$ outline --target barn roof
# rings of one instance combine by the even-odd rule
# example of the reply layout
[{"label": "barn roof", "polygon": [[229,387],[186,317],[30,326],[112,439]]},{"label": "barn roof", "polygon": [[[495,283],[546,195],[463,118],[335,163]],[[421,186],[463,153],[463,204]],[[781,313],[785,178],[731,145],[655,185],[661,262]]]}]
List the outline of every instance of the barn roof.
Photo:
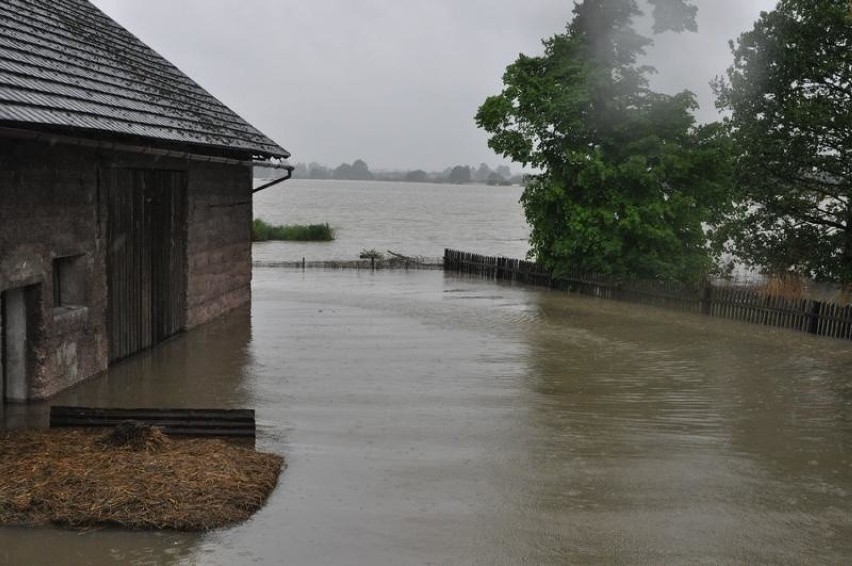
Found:
[{"label": "barn roof", "polygon": [[134,140],[166,146],[189,146],[204,153],[248,156],[257,158],[288,157],[289,153],[245,121],[166,60],[86,0],[1,0],[0,5],[0,125],[122,140]]}]

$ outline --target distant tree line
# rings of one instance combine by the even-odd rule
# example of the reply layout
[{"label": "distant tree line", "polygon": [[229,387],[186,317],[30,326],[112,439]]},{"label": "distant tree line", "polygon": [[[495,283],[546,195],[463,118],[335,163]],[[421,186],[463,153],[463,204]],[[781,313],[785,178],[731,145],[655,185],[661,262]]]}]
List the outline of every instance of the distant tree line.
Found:
[{"label": "distant tree line", "polygon": [[[351,163],[343,163],[335,168],[328,167],[315,162],[305,163],[298,163],[294,166],[293,177],[304,179],[368,180],[403,182],[461,184],[485,184],[493,186],[505,186],[523,183],[523,175],[513,173],[507,165],[501,165],[492,170],[485,162],[476,167],[467,165],[458,165],[439,171],[426,171],[422,169],[395,171],[371,171],[367,163],[360,158]],[[256,169],[255,175],[259,177],[278,175],[277,171],[268,171],[261,167]]]}]

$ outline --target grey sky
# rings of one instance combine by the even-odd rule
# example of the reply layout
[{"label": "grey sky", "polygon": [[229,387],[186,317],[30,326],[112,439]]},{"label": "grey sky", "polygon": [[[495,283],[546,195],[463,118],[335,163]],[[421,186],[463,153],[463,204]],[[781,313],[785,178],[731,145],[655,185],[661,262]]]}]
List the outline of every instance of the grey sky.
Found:
[{"label": "grey sky", "polygon": [[[521,52],[531,55],[541,53],[541,38],[563,31],[574,4],[568,0],[319,0],[295,1],[287,0],[94,0],[95,4],[168,59],[254,125],[293,153],[293,161],[315,161],[332,166],[362,158],[374,169],[405,168],[441,169],[455,164],[504,163],[486,146],[486,136],[473,123],[474,112],[486,96],[500,92],[503,71]],[[727,41],[749,28],[761,10],[771,10],[776,0],[699,0],[699,34],[661,35],[648,56],[659,72],[652,81],[657,89],[672,93],[687,88],[699,94],[702,120],[713,119],[716,114],[708,82],[731,63]]]}]

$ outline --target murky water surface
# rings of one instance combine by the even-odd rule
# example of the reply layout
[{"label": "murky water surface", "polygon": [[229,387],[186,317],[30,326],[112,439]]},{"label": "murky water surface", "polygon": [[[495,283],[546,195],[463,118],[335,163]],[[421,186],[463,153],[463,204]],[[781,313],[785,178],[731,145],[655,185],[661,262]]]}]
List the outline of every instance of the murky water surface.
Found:
[{"label": "murky water surface", "polygon": [[360,251],[374,249],[385,254],[389,250],[411,256],[442,257],[444,247],[521,258],[527,254],[529,233],[519,201],[522,191],[521,186],[491,187],[483,185],[440,185],[434,184],[293,179],[258,193],[254,197],[254,216],[274,224],[300,224],[327,223],[334,228],[336,240],[329,242],[264,242],[253,245],[254,260],[261,262],[275,261],[350,260],[357,259]]},{"label": "murky water surface", "polygon": [[296,565],[543,564],[848,564],[852,555],[852,352],[847,344],[758,327],[428,272],[375,272],[257,269],[253,305],[112,368],[108,375],[56,398],[55,403],[254,407],[259,421],[259,448],[284,454],[290,463],[267,506],[244,525],[203,535],[0,529],[0,564],[292,564]]}]

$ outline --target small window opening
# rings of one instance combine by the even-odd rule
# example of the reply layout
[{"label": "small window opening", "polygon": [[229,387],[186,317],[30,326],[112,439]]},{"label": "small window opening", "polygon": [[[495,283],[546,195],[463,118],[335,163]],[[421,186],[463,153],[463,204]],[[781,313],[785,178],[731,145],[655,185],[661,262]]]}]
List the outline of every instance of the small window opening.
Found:
[{"label": "small window opening", "polygon": [[84,306],[86,298],[85,256],[81,254],[55,258],[53,262],[53,282],[54,308]]}]

